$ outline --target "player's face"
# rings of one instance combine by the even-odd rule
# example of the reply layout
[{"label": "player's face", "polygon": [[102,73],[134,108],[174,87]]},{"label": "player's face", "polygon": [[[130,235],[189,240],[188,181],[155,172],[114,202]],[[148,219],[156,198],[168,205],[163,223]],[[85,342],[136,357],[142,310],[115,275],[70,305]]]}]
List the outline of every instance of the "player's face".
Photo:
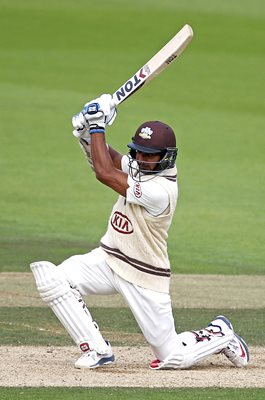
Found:
[{"label": "player's face", "polygon": [[136,161],[137,161],[141,163],[141,168],[145,170],[153,170],[156,168],[156,164],[159,160],[160,162],[160,154],[155,154],[145,153],[138,151],[136,151]]}]

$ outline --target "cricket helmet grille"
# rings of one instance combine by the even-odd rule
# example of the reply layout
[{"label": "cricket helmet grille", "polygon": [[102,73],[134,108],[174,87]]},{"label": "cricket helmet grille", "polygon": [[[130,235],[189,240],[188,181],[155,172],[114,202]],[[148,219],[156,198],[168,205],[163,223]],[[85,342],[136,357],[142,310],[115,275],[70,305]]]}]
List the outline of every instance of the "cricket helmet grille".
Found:
[{"label": "cricket helmet grille", "polygon": [[[162,170],[174,167],[177,154],[176,141],[175,133],[172,128],[168,125],[160,121],[147,121],[140,125],[132,138],[132,142],[127,145],[130,149],[130,155],[134,161],[135,159],[137,151],[144,153],[155,154],[160,154],[161,156],[160,161],[157,162],[157,168],[151,172],[156,173]],[[150,171],[145,171],[141,169],[141,165],[139,165],[139,170],[144,173],[150,173]]]}]

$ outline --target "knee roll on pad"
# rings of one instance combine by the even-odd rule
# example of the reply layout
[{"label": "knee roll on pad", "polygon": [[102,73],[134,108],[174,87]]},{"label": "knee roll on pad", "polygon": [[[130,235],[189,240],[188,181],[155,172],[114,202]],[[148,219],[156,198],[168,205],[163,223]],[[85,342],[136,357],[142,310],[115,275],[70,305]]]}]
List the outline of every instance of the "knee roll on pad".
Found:
[{"label": "knee roll on pad", "polygon": [[65,295],[70,291],[70,285],[62,275],[57,271],[56,267],[53,263],[46,261],[31,263],[30,266],[36,281],[36,285],[39,292],[40,296],[43,300],[48,303]]}]

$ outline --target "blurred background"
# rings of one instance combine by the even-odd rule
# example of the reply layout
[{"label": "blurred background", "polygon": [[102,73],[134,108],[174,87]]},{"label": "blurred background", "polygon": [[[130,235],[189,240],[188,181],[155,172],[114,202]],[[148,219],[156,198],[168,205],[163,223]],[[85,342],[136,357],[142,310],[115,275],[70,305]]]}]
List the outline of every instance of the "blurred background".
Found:
[{"label": "blurred background", "polygon": [[175,218],[169,234],[168,247],[174,273],[265,274],[265,224],[264,215],[265,193],[264,175],[265,125],[265,4],[263,0],[220,1],[216,0],[167,0],[161,1],[141,0],[102,0],[98,2],[87,0],[0,0],[0,192],[0,271],[29,271],[29,262],[44,259],[57,263],[73,254],[87,252],[98,244],[107,227],[107,220],[117,195],[108,188],[97,182],[87,164],[72,133],[71,117],[82,109],[84,103],[104,93],[112,93],[141,67],[187,22],[194,28],[194,39],[179,59],[148,85],[119,107],[117,120],[107,131],[107,141],[120,152],[126,153],[128,143],[139,125],[146,120],[159,119],[173,126],[176,132],[179,150],[177,162],[180,194]]}]

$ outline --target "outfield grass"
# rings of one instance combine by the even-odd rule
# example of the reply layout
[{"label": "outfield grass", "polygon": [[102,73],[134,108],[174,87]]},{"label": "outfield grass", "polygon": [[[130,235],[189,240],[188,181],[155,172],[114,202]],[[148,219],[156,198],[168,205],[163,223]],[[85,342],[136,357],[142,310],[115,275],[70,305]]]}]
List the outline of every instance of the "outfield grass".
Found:
[{"label": "outfield grass", "polygon": [[[1,345],[37,345],[62,346],[73,345],[73,343],[65,330],[55,317],[50,309],[37,307],[1,307],[0,326],[1,324],[0,339]],[[226,309],[222,310],[208,309],[178,309],[174,311],[174,316],[176,323],[176,329],[178,333],[189,330],[198,330],[205,326],[217,315],[224,314],[233,322],[234,329],[238,334],[243,336],[249,345],[256,346],[265,346],[265,337],[260,333],[264,331],[265,322],[264,319],[264,310],[236,310]],[[147,345],[137,324],[128,308],[98,308],[90,308],[94,319],[98,322],[101,330],[106,338],[111,341],[112,345],[119,346],[130,346]]]},{"label": "outfield grass", "polygon": [[265,274],[264,223],[264,124],[265,120],[264,75],[265,6],[263,0],[222,1],[190,0],[154,2],[150,0],[92,2],[84,0],[11,0],[1,0],[0,5],[0,58],[1,66],[0,87],[1,127],[0,160],[1,177],[0,218],[0,270],[28,270],[28,263],[34,259],[47,258],[57,263],[71,254],[87,251],[97,244],[106,227],[106,222],[116,195],[95,180],[85,163],[71,132],[71,116],[80,110],[84,102],[104,92],[113,92],[146,61],[186,22],[194,27],[195,39],[178,61],[148,86],[121,106],[117,121],[108,133],[108,141],[122,152],[126,152],[126,145],[138,125],[144,120],[158,118],[174,126],[178,137],[179,153],[178,161],[180,196],[176,216],[170,233],[169,246],[173,271],[189,273]]},{"label": "outfield grass", "polygon": [[16,399],[31,400],[35,399],[42,400],[70,400],[99,399],[104,400],[111,399],[134,400],[151,399],[162,400],[166,399],[193,400],[195,399],[202,400],[214,398],[216,400],[222,399],[249,400],[251,399],[260,400],[264,399],[264,389],[188,389],[184,388],[170,389],[157,389],[154,391],[149,389],[135,388],[126,389],[118,388],[110,390],[109,388],[82,388],[78,389],[74,388],[43,388],[39,389],[35,388],[1,388],[1,396],[2,400],[18,400]]}]

